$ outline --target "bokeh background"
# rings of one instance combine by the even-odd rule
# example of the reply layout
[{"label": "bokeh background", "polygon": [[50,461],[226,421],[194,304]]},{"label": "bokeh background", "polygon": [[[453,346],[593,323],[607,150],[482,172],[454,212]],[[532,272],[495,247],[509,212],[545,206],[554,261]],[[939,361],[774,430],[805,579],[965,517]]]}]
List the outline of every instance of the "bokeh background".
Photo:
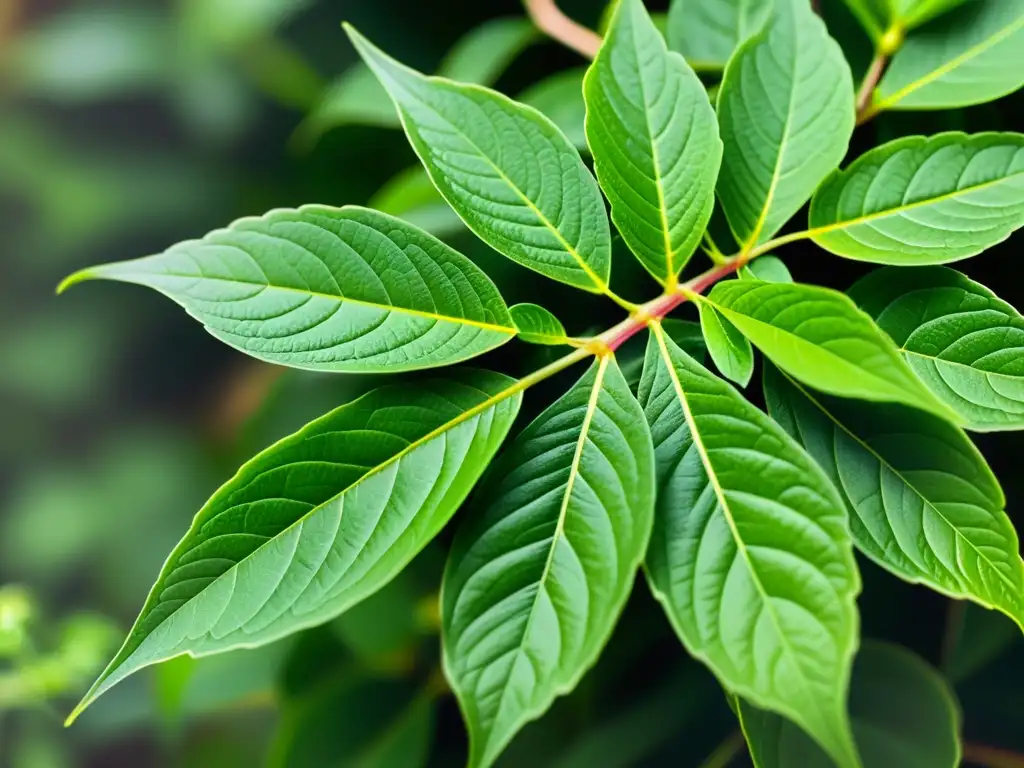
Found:
[{"label": "bokeh background", "polygon": [[[280,371],[221,346],[167,300],[139,288],[90,284],[57,298],[53,289],[64,275],[88,264],[146,255],[244,216],[309,202],[374,204],[432,229],[472,257],[499,282],[508,301],[535,300],[556,310],[573,334],[618,320],[615,307],[541,279],[497,256],[462,230],[414,169],[415,159],[379,91],[352,67],[356,58],[338,24],[343,18],[414,67],[491,83],[544,109],[579,142],[582,125],[578,56],[532,34],[514,0],[0,0],[0,767],[133,766],[458,766],[466,748],[457,709],[438,674],[437,589],[448,533],[385,591],[332,624],[259,650],[199,660],[179,659],[131,678],[103,697],[69,730],[62,719],[119,644],[164,560],[203,502],[252,453],[373,385],[370,379]],[[502,765],[566,766],[743,766],[731,713],[712,678],[685,654],[641,585],[598,667],[544,719],[517,738]],[[965,712],[965,737],[994,768],[1024,764],[1024,687],[1024,645],[1009,621],[898,582],[864,562],[863,634],[904,643],[953,680]],[[1021,94],[994,104],[945,114],[885,116],[857,133],[856,150],[899,135],[948,129],[1024,129]],[[1024,305],[1019,266],[1024,239],[1019,234],[965,269],[1019,307]],[[1011,517],[1024,526],[1020,438],[1009,434],[979,441],[1006,485]],[[797,278],[846,288],[863,269],[797,244],[784,255]],[[823,0],[823,11],[859,74],[870,51],[837,0]],[[545,351],[512,345],[489,356],[486,365],[518,375],[544,362]],[[655,288],[624,253],[616,262],[616,289],[632,298],[650,297]],[[565,1],[565,11],[597,28],[605,6],[600,0]],[[485,30],[445,59],[455,42],[486,23]],[[543,393],[531,393],[526,415],[544,405]]]}]

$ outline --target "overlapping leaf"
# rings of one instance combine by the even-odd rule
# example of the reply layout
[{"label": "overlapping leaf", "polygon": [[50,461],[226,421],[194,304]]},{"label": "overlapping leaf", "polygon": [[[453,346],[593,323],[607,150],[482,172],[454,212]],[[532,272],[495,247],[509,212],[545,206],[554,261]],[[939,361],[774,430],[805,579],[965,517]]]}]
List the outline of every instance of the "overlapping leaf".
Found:
[{"label": "overlapping leaf", "polygon": [[812,239],[823,248],[844,257],[870,262],[903,265],[943,264],[972,256],[1007,238],[1012,231],[1024,225],[1024,135],[1011,133],[944,133],[929,138],[909,137],[891,142],[862,155],[845,170],[834,174],[814,194],[809,215]]},{"label": "overlapping leaf", "polygon": [[952,269],[934,267],[915,269],[886,268],[873,272],[852,287],[848,294],[894,341],[913,370],[931,391],[961,415],[968,428],[981,431],[1024,428],[1024,319],[1017,310],[997,297],[993,292]]},{"label": "overlapping leaf", "polygon": [[574,147],[546,117],[491,90],[421,75],[387,56],[351,28],[347,28],[354,45],[391,95],[410,140],[435,185],[471,230],[502,254],[549,277],[592,292],[604,292],[610,275],[610,230],[599,188]]},{"label": "overlapping leaf", "polygon": [[811,10],[808,0],[777,0],[774,16],[764,30],[742,44],[727,66],[718,99],[718,114],[725,150],[717,192],[729,224],[739,243],[745,247],[768,240],[808,200],[818,185],[843,160],[854,125],[854,97],[852,76],[838,44],[830,38],[821,19]]},{"label": "overlapping leaf", "polygon": [[[879,768],[956,768],[960,763],[959,733],[961,720],[954,692],[938,673],[917,656],[899,646],[869,641],[863,645],[855,661],[851,686],[850,707],[854,735],[864,765]],[[775,714],[760,710],[743,701],[738,701],[738,712],[755,768],[833,768],[834,764],[820,748],[792,723]]]},{"label": "overlapping leaf", "polygon": [[794,282],[791,274],[782,260],[772,255],[763,255],[740,268],[737,275],[740,280],[760,280],[766,282],[789,283]]},{"label": "overlapping leaf", "polygon": [[518,411],[523,384],[503,376],[481,371],[461,371],[447,379],[418,382],[415,387],[397,385],[381,388],[315,421],[252,459],[200,510],[187,534],[170,556],[126,642],[71,717],[120,680],[145,666],[183,654],[201,655],[261,644],[329,619],[384,586],[440,530],[461,503],[500,446]]},{"label": "overlapping leaf", "polygon": [[1024,5],[1017,0],[972,0],[908,37],[896,55],[878,87],[871,110],[942,109],[981,103],[1009,94],[1024,85]]},{"label": "overlapping leaf", "polygon": [[845,712],[845,701],[858,624],[854,601],[859,585],[843,503],[815,463],[785,432],[726,383],[710,374],[673,344],[656,326],[649,347],[639,394],[652,430],[659,478],[655,527],[646,561],[650,584],[687,649],[707,663],[727,688],[803,725],[842,767],[859,765]]},{"label": "overlapping leaf", "polygon": [[831,289],[803,284],[771,283],[751,279],[726,281],[716,285],[707,299],[770,359],[787,372],[817,389],[841,396],[869,400],[898,402],[934,412],[953,421],[957,416],[920,382],[900,355],[892,341],[846,296]]},{"label": "overlapping leaf", "polygon": [[649,431],[640,408],[612,357],[604,357],[566,394],[539,416],[520,436],[489,474],[489,482],[476,498],[455,541],[443,584],[443,645],[446,671],[467,721],[470,737],[470,766],[489,766],[522,725],[544,712],[556,696],[569,691],[597,658],[629,593],[650,534],[654,491],[654,463]]},{"label": "overlapping leaf", "polygon": [[694,252],[709,221],[714,203],[714,191],[722,153],[715,114],[702,83],[681,55],[667,50],[666,45],[640,0],[620,0],[602,46],[583,83],[587,106],[586,131],[600,185],[610,200],[612,220],[634,254],[654,277],[662,282],[672,282]]},{"label": "overlapping leaf", "polygon": [[763,28],[770,15],[772,7],[772,0],[673,0],[669,9],[667,25],[667,39],[670,47],[684,56],[693,68],[699,71],[723,69],[738,46]]},{"label": "overlapping leaf", "polygon": [[220,340],[255,357],[274,363],[312,370],[362,372],[409,370],[457,363],[501,345],[517,333],[502,299],[491,280],[473,263],[427,233],[390,216],[363,208],[306,206],[297,210],[277,210],[258,218],[242,219],[199,240],[180,243],[159,255],[89,268],[70,276],[59,289],[88,279],[109,279],[146,285],[174,299]]},{"label": "overlapping leaf", "polygon": [[569,140],[579,151],[586,151],[588,147],[585,132],[585,114],[586,110],[583,94],[583,79],[587,70],[583,67],[559,72],[535,83],[518,95],[517,100],[536,109],[547,117]]},{"label": "overlapping leaf", "polygon": [[754,359],[753,352],[750,342],[729,320],[725,318],[711,305],[703,301],[698,301],[699,316],[703,335],[709,354],[721,374],[726,378],[744,387],[748,384],[753,373]]},{"label": "overlapping leaf", "polygon": [[518,331],[519,338],[526,342],[547,345],[562,345],[567,343],[568,338],[564,327],[557,317],[545,308],[535,304],[525,303],[515,305],[508,310]]},{"label": "overlapping leaf", "polygon": [[906,580],[922,583],[954,597],[970,599],[983,605],[998,608],[1024,626],[1024,566],[1019,555],[1017,534],[1004,511],[1005,499],[995,477],[975,447],[960,430],[927,413],[897,405],[857,403],[811,392],[769,365],[765,374],[765,394],[771,415],[807,449],[836,485],[851,511],[851,527],[856,545],[876,562]]}]

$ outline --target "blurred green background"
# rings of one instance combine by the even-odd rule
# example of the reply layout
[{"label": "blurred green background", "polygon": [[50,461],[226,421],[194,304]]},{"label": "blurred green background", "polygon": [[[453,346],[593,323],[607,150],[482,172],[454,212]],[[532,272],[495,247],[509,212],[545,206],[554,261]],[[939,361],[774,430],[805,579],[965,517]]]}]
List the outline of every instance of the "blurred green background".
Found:
[{"label": "blurred green background", "polygon": [[[0,767],[129,766],[459,766],[466,746],[458,711],[438,672],[437,592],[449,531],[386,590],[332,624],[263,649],[165,664],[116,686],[67,731],[61,720],[121,641],[165,558],[209,494],[254,452],[371,386],[367,379],[277,371],[220,345],[168,301],[140,290],[116,285],[86,286],[57,299],[53,289],[64,275],[85,265],[149,254],[243,216],[310,202],[375,204],[427,227],[469,254],[498,281],[509,304],[526,298],[556,308],[572,334],[619,319],[613,306],[546,281],[501,259],[464,232],[414,169],[415,158],[380,95],[353,66],[355,57],[338,25],[343,18],[411,65],[489,83],[538,105],[580,141],[579,57],[533,35],[516,0],[0,0],[0,558]],[[518,737],[500,764],[511,766],[716,766],[748,764],[735,748],[735,721],[713,679],[685,654],[645,589],[639,587],[600,665],[545,718]],[[1024,751],[1024,645],[1008,620],[896,581],[862,561],[866,593],[861,602],[865,635],[901,642],[944,670],[955,683],[965,712],[965,738],[974,745]],[[1020,94],[992,105],[941,115],[884,117],[857,134],[858,148],[916,130],[1024,128]],[[1015,267],[1024,240],[1019,235],[965,270],[1020,307],[1024,298]],[[864,270],[797,245],[786,257],[797,278],[845,288]],[[1007,488],[1012,518],[1023,491],[1015,436],[980,440]],[[823,9],[860,73],[866,42],[835,0]],[[537,366],[547,352],[514,345],[492,354],[484,364],[516,375]],[[629,257],[616,261],[615,287],[630,298],[648,298],[656,289]],[[600,0],[562,3],[581,22],[597,27],[605,7]],[[455,41],[486,22],[485,29],[446,58]],[[545,402],[534,392],[524,408],[527,417]]]}]

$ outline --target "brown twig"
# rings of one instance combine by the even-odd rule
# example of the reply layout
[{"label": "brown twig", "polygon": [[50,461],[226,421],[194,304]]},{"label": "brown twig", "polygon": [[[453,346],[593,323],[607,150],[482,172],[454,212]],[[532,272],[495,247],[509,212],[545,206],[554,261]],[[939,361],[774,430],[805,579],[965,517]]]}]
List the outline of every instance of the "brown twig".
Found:
[{"label": "brown twig", "polygon": [[986,768],[1024,768],[1024,755],[1007,750],[980,744],[963,743],[962,756],[964,761]]},{"label": "brown twig", "polygon": [[873,94],[885,70],[889,57],[885,52],[879,50],[872,61],[855,99],[857,124],[860,125],[872,116],[871,105]]},{"label": "brown twig", "polygon": [[579,24],[564,14],[557,6],[555,0],[524,0],[527,13],[538,29],[553,39],[561,43],[589,59],[594,59],[601,45],[601,37],[594,31]]}]

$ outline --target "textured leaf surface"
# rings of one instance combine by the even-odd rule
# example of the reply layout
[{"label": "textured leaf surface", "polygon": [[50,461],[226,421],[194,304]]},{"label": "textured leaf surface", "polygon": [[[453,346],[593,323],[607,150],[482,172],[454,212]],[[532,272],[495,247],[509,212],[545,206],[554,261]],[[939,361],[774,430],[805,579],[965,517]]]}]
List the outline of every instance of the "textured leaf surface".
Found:
[{"label": "textured leaf surface", "polygon": [[945,418],[954,419],[955,415],[920,382],[900,355],[892,341],[846,296],[830,289],[802,284],[769,283],[755,280],[735,280],[718,283],[707,299],[769,358],[784,370],[813,387],[831,394],[860,399],[899,402],[934,412]]},{"label": "textured leaf surface", "polygon": [[812,239],[823,248],[844,257],[871,262],[910,266],[951,262],[970,257],[1007,238],[1012,231],[1024,225],[1024,135],[1008,133],[944,133],[929,138],[910,137],[890,142],[861,156],[845,170],[834,174],[814,193],[809,218]]},{"label": "textured leaf surface", "polygon": [[672,282],[694,252],[709,221],[714,203],[714,191],[722,154],[716,118],[703,85],[681,55],[669,51],[640,0],[620,0],[602,46],[583,83],[587,106],[586,132],[600,183],[611,204],[611,218],[629,247],[651,274],[661,282]]},{"label": "textured leaf surface", "polygon": [[698,305],[701,327],[708,351],[715,365],[724,377],[744,387],[748,384],[753,373],[754,359],[751,343],[730,321],[725,318],[711,305],[703,301],[698,301]]},{"label": "textured leaf surface", "polygon": [[470,766],[489,766],[523,724],[544,712],[556,696],[567,693],[597,658],[628,596],[651,532],[654,485],[654,464],[650,436],[643,414],[612,357],[597,360],[579,382],[528,426],[489,474],[489,482],[476,497],[454,542],[442,589],[444,665],[466,719],[470,736]]},{"label": "textured leaf surface", "polygon": [[740,268],[738,272],[738,278],[742,280],[760,280],[765,282],[786,283],[794,282],[791,274],[783,261],[774,255],[765,255],[757,258]]},{"label": "textured leaf surface", "polygon": [[[880,768],[956,768],[960,761],[959,733],[961,720],[955,695],[943,678],[919,657],[898,646],[868,640],[857,655],[851,683],[850,706],[854,735],[864,765]],[[739,715],[755,768],[833,768],[833,763],[821,749],[798,728],[778,715],[760,710],[740,700]]]},{"label": "textured leaf surface", "polygon": [[852,75],[839,47],[829,36],[821,19],[811,10],[808,0],[778,0],[772,20],[765,29],[741,45],[727,67],[718,99],[718,114],[725,150],[717,193],[734,235],[744,247],[768,240],[808,200],[818,185],[843,160],[854,125],[854,97]]},{"label": "textured leaf surface", "polygon": [[308,206],[295,210],[277,210],[258,218],[241,219],[226,229],[214,231],[201,240],[182,242],[159,255],[89,268],[69,277],[59,289],[87,279],[108,279],[139,284],[158,290],[181,305],[217,338],[246,353],[269,362],[314,370],[351,372],[398,371],[452,364],[488,351],[510,339],[516,332],[503,300],[491,280],[470,261],[430,235],[395,218],[365,208]]},{"label": "textured leaf surface", "polygon": [[585,114],[586,110],[583,94],[583,79],[587,70],[583,67],[562,71],[534,84],[518,95],[517,100],[536,109],[546,116],[571,142],[580,151],[588,150],[585,132]]},{"label": "textured leaf surface", "polygon": [[771,415],[807,449],[836,485],[851,511],[851,527],[856,545],[876,562],[907,581],[918,582],[956,598],[965,598],[1003,611],[1024,626],[1024,566],[1019,555],[1017,534],[1004,511],[1005,499],[997,481],[979,452],[960,430],[927,413],[892,404],[868,404],[834,398],[805,389],[770,365],[765,371],[765,394]]},{"label": "textured leaf surface", "polygon": [[514,323],[518,330],[519,338],[530,343],[549,345],[561,345],[566,344],[568,340],[564,326],[550,311],[536,304],[524,303],[515,305],[509,309]]},{"label": "textured leaf surface", "polygon": [[771,12],[772,0],[673,0],[670,6],[667,25],[667,39],[671,49],[682,54],[695,70],[722,70],[738,46],[754,34],[760,31],[767,22]]},{"label": "textured leaf surface", "polygon": [[447,522],[496,452],[518,412],[523,385],[499,374],[462,370],[448,379],[421,381],[414,387],[396,385],[378,389],[322,417],[250,460],[199,512],[187,534],[170,556],[126,642],[71,717],[108,688],[138,669],[182,654],[201,655],[262,644],[333,617],[386,584]]},{"label": "textured leaf surface", "polygon": [[650,341],[639,397],[651,426],[658,471],[658,495],[654,530],[646,561],[649,583],[687,649],[708,664],[727,689],[795,720],[808,730],[842,767],[859,765],[845,714],[845,701],[858,624],[854,598],[860,586],[842,502],[813,460],[778,426],[731,387],[688,357],[657,328]]},{"label": "textured leaf surface", "polygon": [[390,58],[351,28],[347,28],[354,45],[391,95],[410,140],[439,191],[471,229],[493,248],[514,260],[549,277],[592,292],[604,291],[610,274],[610,230],[599,188],[576,150],[549,120],[534,110],[487,89],[424,76]]},{"label": "textured leaf surface", "polygon": [[1024,85],[1024,5],[1018,0],[972,0],[909,36],[894,58],[879,85],[873,106],[874,111],[888,109],[942,109],[981,103],[1009,94]]},{"label": "textured leaf surface", "polygon": [[871,273],[852,287],[848,294],[894,341],[912,369],[931,391],[960,415],[969,429],[981,431],[1016,429],[1024,428],[1024,319],[1016,309],[999,299],[992,291],[952,269],[933,267],[914,269],[885,268]]}]

